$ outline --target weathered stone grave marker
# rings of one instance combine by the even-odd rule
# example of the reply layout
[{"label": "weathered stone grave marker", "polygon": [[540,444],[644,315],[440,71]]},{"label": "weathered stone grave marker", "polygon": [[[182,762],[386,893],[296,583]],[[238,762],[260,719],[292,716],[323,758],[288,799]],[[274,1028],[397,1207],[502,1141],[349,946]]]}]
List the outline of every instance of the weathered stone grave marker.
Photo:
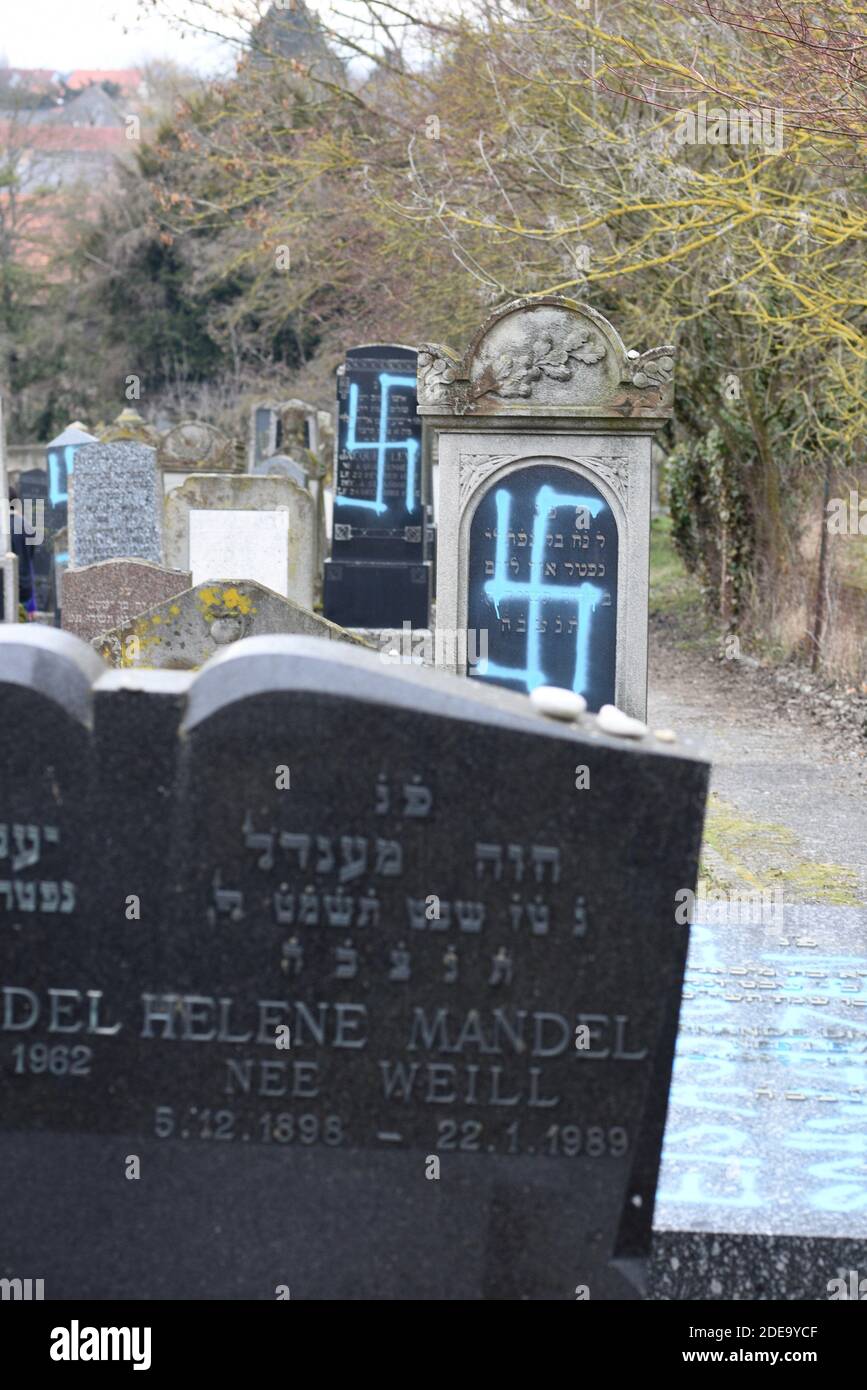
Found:
[{"label": "weathered stone grave marker", "polygon": [[231,473],[240,471],[235,445],[227,436],[215,427],[204,421],[188,420],[180,423],[166,432],[160,441],[157,453],[157,462],[162,475],[165,493],[183,484],[187,477],[201,473],[226,472]]},{"label": "weathered stone grave marker", "polygon": [[427,487],[422,452],[422,428],[416,412],[416,351],[395,345],[370,345],[350,350],[338,372],[338,419],[331,559],[325,563],[324,603],[326,616],[343,626],[376,629],[427,626],[430,600],[430,564],[426,561]]},{"label": "weathered stone grave marker", "polygon": [[[0,747],[17,774],[0,788],[0,822],[58,827],[44,873],[90,886],[80,919],[32,924],[0,903],[3,999],[0,1043],[13,1063],[0,1069],[0,1198],[4,1211],[1,1274],[39,1269],[50,1298],[267,1298],[288,1284],[294,1299],[574,1299],[580,1285],[595,1299],[641,1295],[687,942],[674,920],[675,893],[695,883],[707,766],[648,736],[636,743],[605,738],[591,717],[578,727],[546,719],[516,694],[417,668],[389,669],[372,653],[306,638],[256,638],[231,648],[194,677],[166,672],[107,672],[89,690],[93,656],[66,634],[9,632],[0,669]],[[27,884],[41,871],[27,832],[8,845]],[[142,1182],[124,1181],[128,1155],[140,1157]],[[590,787],[575,791],[574,765],[589,768]]]},{"label": "weathered stone grave marker", "polygon": [[302,463],[285,455],[277,454],[255,464],[251,471],[252,476],[272,476],[289,478],[301,487],[308,487],[309,481],[309,474]]},{"label": "weathered stone grave marker", "polygon": [[[488,659],[471,668],[471,676],[528,692],[539,685],[563,686],[584,695],[593,710],[609,702],[643,720],[646,706],[647,601],[652,439],[671,414],[674,348],[665,347],[629,356],[613,327],[596,311],[557,297],[513,302],[494,313],[477,333],[462,359],[440,346],[424,345],[419,356],[418,410],[436,433],[439,463],[437,626],[445,632],[487,632]],[[452,669],[467,671],[458,654]]]},{"label": "weathered stone grave marker", "polygon": [[280,407],[278,403],[271,401],[256,402],[251,409],[247,458],[248,472],[256,474],[258,465],[277,453],[280,446]]},{"label": "weathered stone grave marker", "polygon": [[205,474],[187,479],[183,486],[171,492],[165,501],[165,539],[167,564],[191,571],[194,585],[214,580],[252,580],[311,610],[313,606],[317,547],[315,503],[309,492],[288,478]]},{"label": "weathered stone grave marker", "polygon": [[120,627],[104,633],[92,643],[103,659],[114,667],[189,670],[197,669],[231,643],[266,634],[299,634],[364,645],[362,639],[261,585],[245,580],[204,583],[177,593]]},{"label": "weathered stone grave marker", "polygon": [[158,565],[162,564],[162,489],[157,471],[155,450],[149,446],[127,441],[87,444],[78,449],[72,478],[69,528],[70,567],[80,568],[114,558],[138,558]]}]

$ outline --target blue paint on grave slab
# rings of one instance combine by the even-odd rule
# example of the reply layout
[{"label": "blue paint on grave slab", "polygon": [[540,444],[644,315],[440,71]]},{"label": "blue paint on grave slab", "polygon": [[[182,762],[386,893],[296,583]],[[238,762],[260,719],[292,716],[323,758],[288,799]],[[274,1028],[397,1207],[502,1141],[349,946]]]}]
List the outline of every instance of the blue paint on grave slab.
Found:
[{"label": "blue paint on grave slab", "polygon": [[571,689],[585,696],[592,710],[615,700],[618,542],[617,524],[609,503],[593,484],[569,468],[551,464],[534,464],[510,473],[492,486],[479,503],[470,526],[467,627],[473,632],[486,632],[488,655],[468,671],[471,676],[528,692],[544,683]]},{"label": "blue paint on grave slab", "polygon": [[707,922],[693,926],[654,1225],[674,1229],[814,1235],[867,1235],[867,950],[864,946],[864,915],[849,909],[787,906],[784,927]]},{"label": "blue paint on grave slab", "polygon": [[340,376],[332,559],[419,563],[425,558],[425,521],[421,473],[422,427],[417,412],[415,351],[397,346],[380,345],[349,350]]},{"label": "blue paint on grave slab", "polygon": [[395,439],[389,439],[391,413],[391,392],[402,388],[416,393],[416,378],[381,372],[378,376],[380,406],[378,437],[374,440],[358,438],[360,392],[358,383],[352,382],[349,389],[349,414],[344,447],[349,454],[376,453],[375,496],[370,499],[346,496],[338,493],[335,498],[335,506],[371,509],[379,516],[389,512],[389,504],[385,501],[386,469],[389,453],[398,451],[406,454],[406,470],[404,502],[407,513],[413,513],[417,507],[416,482],[417,463],[420,452],[420,443],[411,433]]}]

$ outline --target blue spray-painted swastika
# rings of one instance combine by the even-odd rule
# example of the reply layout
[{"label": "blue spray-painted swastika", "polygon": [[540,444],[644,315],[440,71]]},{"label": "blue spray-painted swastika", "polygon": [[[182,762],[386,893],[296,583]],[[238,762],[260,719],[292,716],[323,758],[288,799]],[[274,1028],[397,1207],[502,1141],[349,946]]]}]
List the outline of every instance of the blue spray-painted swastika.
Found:
[{"label": "blue spray-painted swastika", "polygon": [[63,448],[61,460],[61,450],[49,450],[48,454],[49,474],[49,501],[53,507],[68,502],[68,477],[73,472],[75,452],[78,446],[74,445],[67,445]]},{"label": "blue spray-painted swastika", "polygon": [[562,493],[545,484],[536,493],[530,555],[530,579],[525,582],[515,580],[509,573],[507,546],[513,499],[506,488],[498,489],[495,496],[497,536],[493,578],[484,585],[484,592],[493,604],[498,619],[502,603],[510,601],[522,601],[528,603],[525,665],[521,667],[506,666],[487,659],[477,664],[474,673],[477,677],[523,683],[527,691],[549,682],[542,655],[542,635],[540,619],[543,605],[553,599],[575,607],[577,619],[573,690],[584,694],[589,684],[590,642],[594,615],[606,592],[603,588],[586,580],[568,587],[545,582],[544,569],[549,519],[561,508],[580,510],[594,519],[608,506],[599,496]]},{"label": "blue spray-painted swastika", "polygon": [[[68,480],[74,469],[74,459],[80,444],[68,444],[62,448],[50,448],[47,455],[49,479],[48,499],[52,509],[59,507],[65,508],[68,504]],[[61,565],[68,563],[68,552],[55,551],[54,560],[56,564]]]},{"label": "blue spray-painted swastika", "polygon": [[384,499],[386,463],[389,451],[404,450],[407,456],[405,503],[408,512],[415,510],[416,470],[420,450],[418,441],[411,437],[400,440],[388,440],[389,410],[389,394],[393,388],[416,388],[416,377],[379,373],[380,403],[379,435],[376,440],[359,441],[356,436],[358,417],[359,388],[356,383],[350,384],[347,436],[344,446],[347,452],[377,451],[376,495],[373,500],[351,498],[340,494],[335,497],[335,505],[357,507],[372,510],[380,515],[390,510]]}]

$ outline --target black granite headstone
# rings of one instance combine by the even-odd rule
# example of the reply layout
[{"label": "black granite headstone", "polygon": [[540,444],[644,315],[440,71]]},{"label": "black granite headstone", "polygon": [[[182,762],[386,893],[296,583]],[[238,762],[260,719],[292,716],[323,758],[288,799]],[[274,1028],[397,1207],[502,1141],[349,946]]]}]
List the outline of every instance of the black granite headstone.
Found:
[{"label": "black granite headstone", "polygon": [[52,582],[54,509],[49,503],[49,483],[47,471],[40,469],[23,471],[19,476],[16,489],[20,503],[20,519],[26,544],[23,563],[27,569],[30,586],[32,609],[45,613],[51,607]]},{"label": "black granite headstone", "polygon": [[0,657],[0,729],[14,715],[20,751],[0,792],[0,821],[45,825],[53,808],[61,834],[44,869],[89,885],[85,917],[53,926],[3,914],[0,1103],[1,1276],[44,1277],[47,1298],[218,1298],[367,1299],[561,1299],[641,1296],[688,936],[674,921],[676,891],[694,884],[708,769],[648,737],[636,745],[542,718],[522,697],[434,672],[384,666],[374,654],[303,638],[259,638],[238,644],[198,673],[108,673],[90,701],[79,677],[72,707],[57,694],[57,674],[73,639],[44,630],[36,657],[30,633],[0,639],[19,676],[8,686]]},{"label": "black granite headstone", "polygon": [[396,345],[373,345],[350,350],[338,374],[338,416],[331,560],[325,564],[324,599],[326,617],[346,627],[399,628],[407,621],[415,628],[427,627],[430,598],[430,567],[426,557],[426,505],[422,450],[422,426],[417,414],[416,386],[417,352]]},{"label": "black granite headstone", "polygon": [[469,670],[471,676],[527,692],[539,685],[553,685],[575,690],[586,698],[591,711],[615,700],[618,542],[617,524],[610,506],[597,488],[572,470],[552,464],[535,464],[512,472],[486,494],[474,514],[470,530],[468,582],[468,629],[487,633],[488,658]]}]

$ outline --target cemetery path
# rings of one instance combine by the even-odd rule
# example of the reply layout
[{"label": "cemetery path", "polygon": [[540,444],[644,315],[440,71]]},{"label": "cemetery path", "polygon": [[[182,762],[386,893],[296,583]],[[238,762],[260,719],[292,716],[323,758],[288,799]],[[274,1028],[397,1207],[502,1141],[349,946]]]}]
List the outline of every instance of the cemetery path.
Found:
[{"label": "cemetery path", "polygon": [[653,729],[667,727],[699,745],[713,763],[702,871],[713,887],[735,890],[782,889],[783,902],[859,907],[867,906],[867,740],[854,725],[818,712],[790,685],[777,685],[766,673],[737,662],[724,662],[678,644],[664,626],[651,625],[648,721]]}]

